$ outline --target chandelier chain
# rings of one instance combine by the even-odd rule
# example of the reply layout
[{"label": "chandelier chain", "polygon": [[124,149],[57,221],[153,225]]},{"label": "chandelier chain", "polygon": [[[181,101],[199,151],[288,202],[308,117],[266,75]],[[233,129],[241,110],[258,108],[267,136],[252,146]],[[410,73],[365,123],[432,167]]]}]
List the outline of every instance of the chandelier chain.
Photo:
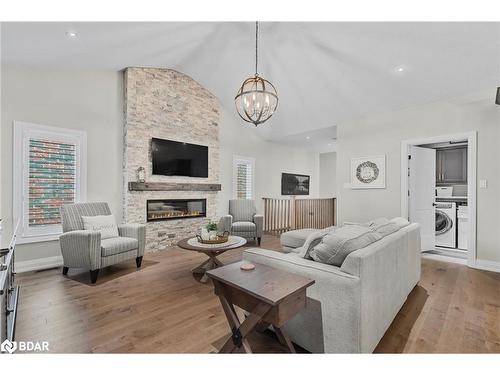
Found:
[{"label": "chandelier chain", "polygon": [[258,21],[256,21],[256,29],[255,40],[256,38],[255,45],[255,76],[258,76]]}]

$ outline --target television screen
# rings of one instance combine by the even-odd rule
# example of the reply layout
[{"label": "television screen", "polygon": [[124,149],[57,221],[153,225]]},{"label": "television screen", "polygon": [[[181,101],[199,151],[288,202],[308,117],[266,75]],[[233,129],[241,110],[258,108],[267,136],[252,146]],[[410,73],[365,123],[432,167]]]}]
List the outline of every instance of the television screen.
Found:
[{"label": "television screen", "polygon": [[154,138],[152,140],[152,173],[155,175],[178,176],[203,177],[208,177],[208,147],[205,146]]},{"label": "television screen", "polygon": [[309,190],[310,176],[304,175],[294,174],[282,173],[281,190],[282,190],[281,195],[309,195]]}]

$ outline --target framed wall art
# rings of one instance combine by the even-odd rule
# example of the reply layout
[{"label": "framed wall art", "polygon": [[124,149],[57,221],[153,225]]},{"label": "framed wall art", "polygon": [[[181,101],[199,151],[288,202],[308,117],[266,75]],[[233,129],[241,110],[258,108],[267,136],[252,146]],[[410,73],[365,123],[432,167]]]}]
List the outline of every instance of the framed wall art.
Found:
[{"label": "framed wall art", "polygon": [[385,188],[385,154],[380,156],[360,157],[351,159],[351,188],[356,189],[380,189]]}]

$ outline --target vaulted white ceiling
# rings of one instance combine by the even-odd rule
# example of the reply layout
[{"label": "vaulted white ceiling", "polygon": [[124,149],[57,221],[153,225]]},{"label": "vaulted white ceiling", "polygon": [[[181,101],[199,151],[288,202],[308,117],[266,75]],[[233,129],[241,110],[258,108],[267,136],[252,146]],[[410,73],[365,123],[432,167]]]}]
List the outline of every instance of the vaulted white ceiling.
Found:
[{"label": "vaulted white ceiling", "polygon": [[[359,117],[461,95],[493,87],[500,83],[500,23],[374,23],[260,23],[259,73],[275,84],[280,98],[278,110],[271,120],[256,129],[263,138],[278,140],[292,139],[294,143],[301,138],[301,133],[322,134],[322,129],[329,128],[334,132],[335,126]],[[241,82],[254,73],[254,23],[2,23],[2,63],[56,69],[99,69],[120,70],[128,66],[143,66],[172,68],[190,75],[218,96],[223,106],[239,121],[234,109],[234,96]],[[68,38],[65,33],[70,30],[78,33],[76,38]],[[398,72],[396,67],[402,67],[404,72]]]}]

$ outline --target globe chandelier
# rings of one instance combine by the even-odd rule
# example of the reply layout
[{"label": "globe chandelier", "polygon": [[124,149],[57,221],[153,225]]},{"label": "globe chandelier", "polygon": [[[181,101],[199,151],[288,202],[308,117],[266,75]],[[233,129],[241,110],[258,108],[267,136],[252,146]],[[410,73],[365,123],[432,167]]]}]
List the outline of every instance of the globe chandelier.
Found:
[{"label": "globe chandelier", "polygon": [[258,71],[258,22],[255,22],[255,75],[245,80],[239,89],[235,98],[235,103],[238,114],[246,122],[252,123],[256,126],[265,122],[273,115],[276,110],[278,103],[278,98],[275,86],[267,80],[259,76]]}]

